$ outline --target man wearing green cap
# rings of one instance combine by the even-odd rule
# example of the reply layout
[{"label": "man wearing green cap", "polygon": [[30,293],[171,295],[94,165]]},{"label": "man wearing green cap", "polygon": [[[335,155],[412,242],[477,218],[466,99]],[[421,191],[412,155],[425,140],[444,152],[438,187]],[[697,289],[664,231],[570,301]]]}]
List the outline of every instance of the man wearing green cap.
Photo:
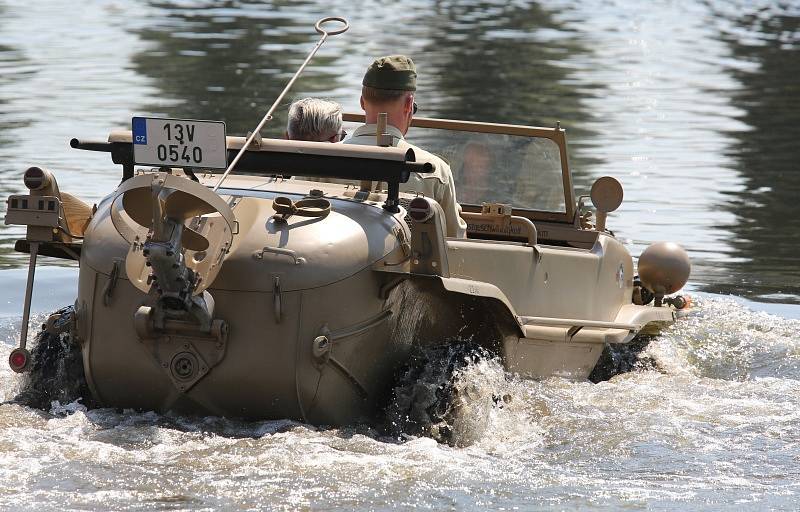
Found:
[{"label": "man wearing green cap", "polygon": [[437,201],[445,213],[447,237],[466,237],[466,223],[460,216],[460,206],[456,203],[454,183],[450,167],[444,160],[405,141],[404,136],[410,126],[416,107],[414,96],[416,89],[416,69],[412,60],[402,54],[377,58],[369,67],[362,82],[361,106],[366,115],[366,124],[356,129],[351,137],[343,142],[351,144],[376,145],[376,121],[379,113],[387,113],[387,131],[392,137],[392,145],[402,149],[413,148],[417,161],[427,161],[433,164],[435,168],[434,172],[427,174],[412,173],[407,183],[400,183],[400,191],[421,193]]}]

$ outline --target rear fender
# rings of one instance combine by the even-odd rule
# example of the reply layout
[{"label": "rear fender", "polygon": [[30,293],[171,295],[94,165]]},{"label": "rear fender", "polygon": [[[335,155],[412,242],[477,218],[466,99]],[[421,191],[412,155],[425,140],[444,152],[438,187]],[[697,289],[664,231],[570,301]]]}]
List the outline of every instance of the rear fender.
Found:
[{"label": "rear fender", "polygon": [[435,323],[434,331],[440,339],[453,339],[468,340],[483,346],[491,351],[499,353],[502,349],[502,345],[523,336],[524,332],[517,315],[509,300],[499,288],[489,283],[471,280],[433,276],[428,277],[416,276],[413,280],[419,287],[428,288],[433,295],[440,297],[438,308],[448,310],[447,318],[440,316]]}]

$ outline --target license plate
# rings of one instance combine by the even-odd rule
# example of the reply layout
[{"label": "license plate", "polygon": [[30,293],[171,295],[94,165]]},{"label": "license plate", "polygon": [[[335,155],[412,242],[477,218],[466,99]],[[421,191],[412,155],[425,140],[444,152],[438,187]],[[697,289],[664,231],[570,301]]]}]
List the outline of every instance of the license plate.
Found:
[{"label": "license plate", "polygon": [[158,118],[134,117],[132,121],[132,131],[135,164],[146,165],[222,169],[227,167],[226,131],[224,122]]}]

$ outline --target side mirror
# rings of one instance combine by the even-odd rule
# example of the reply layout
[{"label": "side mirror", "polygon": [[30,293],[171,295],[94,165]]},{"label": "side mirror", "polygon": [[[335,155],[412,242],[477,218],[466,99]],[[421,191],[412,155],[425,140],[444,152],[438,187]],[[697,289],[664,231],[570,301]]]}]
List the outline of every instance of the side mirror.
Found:
[{"label": "side mirror", "polygon": [[604,176],[596,180],[592,186],[590,194],[591,200],[596,210],[596,231],[604,231],[608,213],[616,210],[621,204],[623,200],[623,190],[622,186],[618,180],[610,176]]}]

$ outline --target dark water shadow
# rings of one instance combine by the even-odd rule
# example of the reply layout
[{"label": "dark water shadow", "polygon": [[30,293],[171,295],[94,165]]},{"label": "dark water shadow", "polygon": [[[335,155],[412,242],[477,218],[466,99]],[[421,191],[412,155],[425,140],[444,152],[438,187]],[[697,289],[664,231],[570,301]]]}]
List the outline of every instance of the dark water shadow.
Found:
[{"label": "dark water shadow", "polygon": [[[144,110],[159,115],[187,118],[222,120],[226,122],[228,134],[244,134],[256,125],[319,38],[312,27],[317,18],[298,11],[297,7],[308,2],[221,2],[212,7],[189,7],[186,2],[153,2],[149,5],[160,10],[160,18],[137,34],[143,41],[151,43],[150,48],[134,56],[133,65],[136,72],[151,79],[163,101],[142,106]],[[320,69],[329,68],[336,57],[320,51],[315,58],[315,66],[302,75],[293,89],[323,93],[336,87],[338,76]],[[262,135],[282,136],[287,108],[280,108]],[[291,102],[287,96],[286,107]]]},{"label": "dark water shadow", "polygon": [[419,21],[427,25],[430,42],[425,50],[432,56],[433,68],[426,71],[432,80],[433,104],[423,112],[427,115],[430,109],[438,117],[477,121],[552,127],[559,121],[570,139],[569,156],[577,189],[589,188],[591,179],[590,170],[598,161],[582,149],[582,143],[596,135],[585,127],[593,119],[583,100],[589,96],[602,94],[602,84],[584,84],[580,90],[570,83],[573,71],[567,66],[558,63],[575,57],[591,55],[591,49],[585,46],[577,33],[555,19],[554,13],[539,4],[500,4],[492,2],[455,2],[437,5],[436,15]]},{"label": "dark water shadow", "polygon": [[737,221],[724,227],[735,235],[730,242],[739,260],[724,264],[727,275],[702,289],[714,293],[732,293],[763,301],[800,303],[800,153],[797,148],[800,137],[800,44],[796,35],[800,32],[800,18],[786,9],[782,14],[766,17],[757,12],[731,20],[731,26],[720,34],[720,38],[728,44],[736,62],[744,62],[750,65],[733,67],[729,71],[743,86],[732,95],[732,104],[744,112],[739,119],[752,129],[745,131],[733,131],[728,134],[736,140],[729,154],[742,178],[743,190],[730,193],[723,207],[735,215]]},{"label": "dark water shadow", "polygon": [[[27,79],[36,73],[22,52],[16,47],[0,43],[0,199],[0,217],[5,215],[5,199],[9,194],[25,193],[20,168],[9,167],[10,163],[16,161],[12,152],[15,144],[14,131],[29,126],[32,121],[15,109],[15,97],[9,87]],[[3,226],[0,231],[0,267],[10,266],[12,262],[19,259],[14,257],[14,242],[25,230],[18,227],[7,228]],[[0,4],[0,34],[3,30],[3,26],[14,22],[13,16],[9,15],[8,9]]]}]

